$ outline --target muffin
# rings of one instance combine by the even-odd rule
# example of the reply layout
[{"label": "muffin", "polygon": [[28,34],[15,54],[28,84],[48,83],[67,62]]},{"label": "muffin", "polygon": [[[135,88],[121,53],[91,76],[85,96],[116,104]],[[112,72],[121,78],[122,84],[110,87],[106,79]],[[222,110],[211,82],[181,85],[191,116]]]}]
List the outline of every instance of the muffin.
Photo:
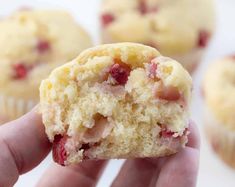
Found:
[{"label": "muffin", "polygon": [[213,0],[134,0],[103,0],[100,13],[101,31],[101,39],[103,43],[124,42],[137,42],[157,48],[163,55],[169,56],[177,60],[190,72],[194,71],[201,59],[214,31],[214,4]]},{"label": "muffin", "polygon": [[208,70],[206,74],[203,86],[203,92],[205,103],[205,126],[206,134],[211,145],[214,151],[218,154],[221,159],[229,165],[235,168],[235,120],[234,116],[235,106],[235,57],[227,57],[216,62],[211,65]]},{"label": "muffin", "polygon": [[5,116],[10,120],[17,118],[32,108],[39,99],[39,90],[40,81],[48,76],[51,70],[60,65],[74,58],[83,50],[91,46],[91,40],[87,33],[81,28],[69,14],[63,11],[55,10],[39,10],[25,11],[21,10],[6,18],[0,21],[0,61],[1,65],[0,72],[0,115]]},{"label": "muffin", "polygon": [[121,43],[117,44],[108,44],[89,49],[83,52],[74,60],[54,70],[50,75],[48,79],[42,81],[40,88],[40,105],[43,121],[48,136],[53,145],[53,156],[55,161],[62,165],[68,165],[80,162],[89,159],[132,158],[149,157],[159,157],[173,154],[180,150],[187,142],[189,115],[188,110],[191,97],[192,80],[187,71],[177,62],[169,58],[161,56],[159,52],[155,49],[141,44],[129,43]]}]

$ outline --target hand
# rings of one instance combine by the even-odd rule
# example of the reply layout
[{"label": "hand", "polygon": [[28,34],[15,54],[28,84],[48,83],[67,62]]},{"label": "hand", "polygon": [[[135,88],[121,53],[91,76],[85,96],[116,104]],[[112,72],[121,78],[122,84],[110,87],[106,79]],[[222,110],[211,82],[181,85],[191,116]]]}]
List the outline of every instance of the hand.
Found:
[{"label": "hand", "polygon": [[[113,183],[111,187],[196,187],[196,182],[198,169],[199,155],[199,137],[195,125],[191,125],[190,128],[189,142],[186,148],[175,155],[163,158],[134,159],[126,161],[120,171]],[[30,170],[40,163],[44,159],[51,149],[51,145],[46,136],[44,127],[41,120],[41,116],[34,111],[32,111],[21,118],[0,127],[0,187],[9,187],[14,185],[20,175]],[[63,167],[53,163],[46,172],[37,185],[39,187],[62,187],[66,186],[71,187],[94,187],[98,181],[108,161],[85,161],[75,166]]]}]

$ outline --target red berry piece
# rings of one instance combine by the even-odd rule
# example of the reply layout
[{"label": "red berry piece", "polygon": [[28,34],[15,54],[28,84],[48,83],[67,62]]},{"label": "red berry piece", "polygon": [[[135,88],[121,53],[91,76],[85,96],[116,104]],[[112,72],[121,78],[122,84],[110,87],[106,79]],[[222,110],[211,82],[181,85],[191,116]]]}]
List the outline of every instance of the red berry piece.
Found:
[{"label": "red berry piece", "polygon": [[63,166],[65,165],[65,160],[66,160],[68,155],[67,154],[66,150],[65,149],[65,145],[67,141],[67,136],[56,135],[54,138],[54,140],[52,148],[52,152],[54,161]]},{"label": "red berry piece", "polygon": [[51,48],[50,43],[46,40],[39,40],[37,44],[36,48],[39,53],[43,53],[48,52]]},{"label": "red berry piece", "polygon": [[175,133],[165,128],[163,128],[160,132],[160,137],[167,138],[171,138],[174,134]]},{"label": "red berry piece", "polygon": [[28,72],[29,68],[27,67],[22,63],[18,63],[18,64],[13,65],[13,72],[14,70],[13,78],[16,79],[23,79],[27,77]]},{"label": "red berry piece", "polygon": [[112,14],[108,13],[104,14],[101,16],[101,19],[103,27],[105,27],[112,23],[115,19],[115,18]]},{"label": "red berry piece", "polygon": [[139,12],[143,15],[144,15],[148,13],[157,12],[158,11],[158,7],[157,6],[153,7],[148,7],[146,1],[147,0],[140,0],[140,2],[138,8]]},{"label": "red berry piece", "polygon": [[179,93],[178,89],[172,86],[167,86],[169,87],[162,87],[158,89],[157,89],[155,94],[157,98],[169,101],[176,101],[180,99],[181,98],[181,94]]},{"label": "red berry piece", "polygon": [[152,62],[149,67],[149,76],[148,74],[149,78],[155,79],[156,78],[157,64],[153,62]]},{"label": "red berry piece", "polygon": [[116,84],[123,85],[125,85],[127,81],[130,74],[131,69],[127,64],[119,62],[120,63],[116,63],[112,65],[109,71],[109,73],[116,82]]},{"label": "red berry piece", "polygon": [[143,14],[143,15],[148,13],[148,10],[147,5],[145,1],[146,0],[141,0],[139,4],[139,5],[138,9],[141,14]]},{"label": "red berry piece", "polygon": [[197,43],[198,47],[203,48],[205,48],[208,44],[210,36],[210,33],[208,31],[202,30],[199,32],[198,41],[198,45]]}]

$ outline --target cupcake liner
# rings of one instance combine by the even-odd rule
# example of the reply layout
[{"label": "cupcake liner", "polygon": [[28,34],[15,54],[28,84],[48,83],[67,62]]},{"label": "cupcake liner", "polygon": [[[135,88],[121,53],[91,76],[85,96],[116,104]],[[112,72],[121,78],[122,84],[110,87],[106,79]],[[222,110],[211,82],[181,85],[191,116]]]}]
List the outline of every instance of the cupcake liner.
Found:
[{"label": "cupcake liner", "polygon": [[20,99],[3,95],[0,94],[0,115],[4,117],[1,117],[8,120],[13,120],[23,115],[32,109],[32,108],[38,103],[32,100],[28,100]]},{"label": "cupcake liner", "polygon": [[210,143],[212,148],[223,161],[228,165],[234,168],[235,168],[235,132],[231,130],[218,121],[212,113],[206,107],[205,112],[205,132]]}]

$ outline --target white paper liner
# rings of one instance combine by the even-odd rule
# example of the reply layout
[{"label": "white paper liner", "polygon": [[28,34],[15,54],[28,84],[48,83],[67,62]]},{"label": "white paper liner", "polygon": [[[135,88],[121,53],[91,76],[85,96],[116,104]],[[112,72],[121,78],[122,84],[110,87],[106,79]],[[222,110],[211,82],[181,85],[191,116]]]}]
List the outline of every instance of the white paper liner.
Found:
[{"label": "white paper liner", "polygon": [[0,115],[3,116],[4,116],[4,118],[9,120],[13,120],[23,115],[29,111],[37,104],[36,102],[32,100],[28,100],[18,99],[16,98],[3,95],[0,94]]},{"label": "white paper liner", "polygon": [[210,143],[213,149],[225,163],[234,168],[235,168],[235,132],[227,128],[226,126],[219,122],[207,107],[206,106],[204,112],[205,118],[204,116],[205,122],[205,132]]}]

